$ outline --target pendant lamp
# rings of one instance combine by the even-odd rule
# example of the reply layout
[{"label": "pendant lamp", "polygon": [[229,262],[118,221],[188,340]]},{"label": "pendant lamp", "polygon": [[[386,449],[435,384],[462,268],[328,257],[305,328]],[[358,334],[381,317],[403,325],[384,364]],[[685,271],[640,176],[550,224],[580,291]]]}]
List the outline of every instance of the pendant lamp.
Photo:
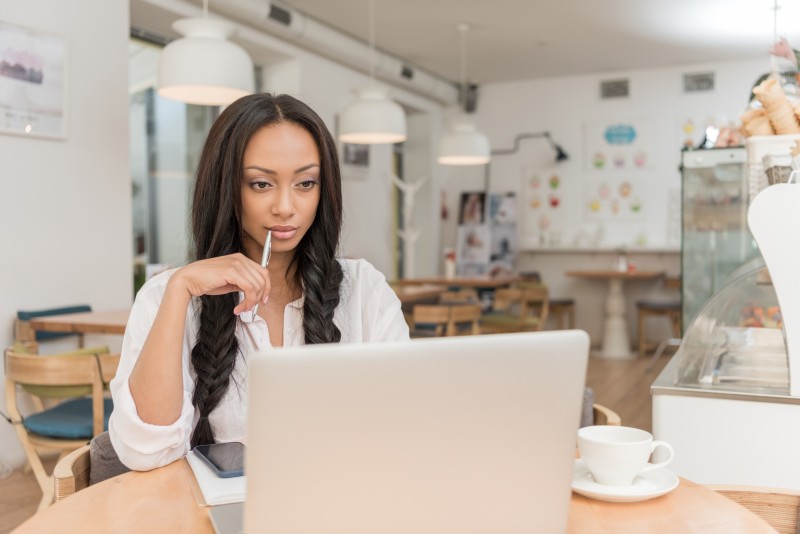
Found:
[{"label": "pendant lamp", "polygon": [[[462,111],[449,130],[440,140],[439,148],[438,163],[445,165],[483,165],[488,164],[490,160],[491,150],[488,138],[478,130],[474,124],[466,117],[466,112]],[[465,98],[467,85],[466,70],[466,33],[471,29],[468,24],[463,23],[458,25],[458,29],[461,35],[461,95]]]},{"label": "pendant lamp", "polygon": [[407,138],[405,113],[399,105],[388,97],[386,90],[376,86],[374,82],[375,48],[374,25],[374,0],[369,1],[369,49],[370,53],[369,66],[370,83],[367,87],[357,91],[357,99],[346,107],[342,112],[339,119],[339,140],[347,143],[364,144],[389,144],[402,142]]},{"label": "pendant lamp", "polygon": [[193,18],[181,19],[173,23],[172,28],[184,36],[171,42],[164,48],[160,57],[157,92],[159,96],[191,104],[206,105],[226,105],[243,96],[254,93],[254,70],[252,60],[244,49],[228,40],[236,32],[236,25],[223,20],[208,18],[207,0],[203,0],[203,18]]}]

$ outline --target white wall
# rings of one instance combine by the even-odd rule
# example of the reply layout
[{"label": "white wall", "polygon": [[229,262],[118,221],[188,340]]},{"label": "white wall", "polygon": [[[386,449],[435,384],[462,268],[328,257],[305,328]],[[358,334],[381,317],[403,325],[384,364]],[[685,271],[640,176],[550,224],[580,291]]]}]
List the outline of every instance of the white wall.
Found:
[{"label": "white wall", "polygon": [[[131,188],[128,148],[128,118],[127,55],[129,18],[127,1],[83,0],[78,10],[73,3],[54,0],[0,1],[0,17],[5,22],[64,36],[67,42],[67,139],[62,141],[0,135],[0,154],[3,160],[2,189],[0,196],[0,247],[3,259],[0,264],[0,347],[9,346],[13,340],[12,323],[17,309],[34,309],[88,302],[96,310],[126,308],[132,301]],[[11,426],[1,422],[0,427],[0,461],[19,466],[24,456]]]},{"label": "white wall", "polygon": [[[753,83],[768,67],[766,56],[764,60],[712,64],[695,64],[664,68],[486,85],[482,86],[474,119],[479,129],[488,136],[494,149],[512,148],[515,135],[525,132],[550,131],[555,141],[563,146],[571,158],[557,167],[562,179],[559,190],[562,200],[560,214],[565,215],[562,245],[571,245],[578,229],[594,231],[597,223],[585,220],[585,186],[600,175],[587,169],[584,160],[584,125],[591,121],[648,119],[656,125],[652,156],[655,168],[644,171],[628,171],[630,176],[641,177],[646,187],[644,195],[647,208],[642,221],[604,222],[604,239],[601,246],[607,250],[619,246],[636,247],[636,237],[643,233],[647,236],[646,247],[679,249],[679,243],[668,243],[667,213],[669,192],[680,188],[681,125],[687,117],[699,121],[722,116],[735,120],[746,107],[748,93]],[[604,285],[565,277],[562,272],[569,270],[609,268],[615,256],[611,253],[572,253],[546,252],[529,246],[519,254],[518,271],[539,271],[555,296],[578,298],[578,327],[588,330],[596,345],[600,338],[606,289]],[[524,169],[546,167],[553,164],[554,153],[543,139],[522,140],[518,154],[497,156],[491,163],[491,191],[516,191],[520,197]],[[483,168],[453,168],[445,170],[441,186],[446,190],[450,218],[442,224],[443,245],[455,245],[459,190],[484,190]],[[663,269],[672,274],[679,274],[679,254],[652,254],[634,254],[631,258],[642,269]],[[682,93],[682,74],[711,71],[716,74],[716,90],[706,93],[686,94]],[[630,79],[630,98],[605,100],[599,99],[599,81],[622,78]],[[659,284],[633,284],[628,292],[629,317],[635,317],[631,303],[644,295],[676,298],[677,294],[663,291]],[[525,217],[520,213],[520,230],[523,235],[534,235],[536,228],[525,228]],[[663,324],[654,337],[666,337],[668,331]]]}]

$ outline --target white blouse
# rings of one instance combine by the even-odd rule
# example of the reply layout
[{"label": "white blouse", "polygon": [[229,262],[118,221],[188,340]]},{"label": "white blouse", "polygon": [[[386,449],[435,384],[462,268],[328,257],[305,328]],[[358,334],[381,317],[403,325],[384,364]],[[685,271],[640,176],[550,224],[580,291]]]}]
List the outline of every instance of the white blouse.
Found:
[{"label": "white blouse", "polygon": [[[182,413],[174,423],[166,426],[150,424],[141,420],[129,388],[129,378],[153,323],[173,269],[149,279],[137,294],[125,331],[119,368],[110,385],[114,405],[109,424],[109,432],[112,443],[123,464],[134,470],[149,470],[166,465],[182,457],[189,451],[191,434],[199,416],[191,402],[196,380],[191,360],[191,351],[195,343],[199,320],[198,299],[193,299],[187,310],[182,352],[184,389]],[[359,343],[409,339],[409,330],[402,313],[399,300],[380,272],[365,260],[339,260],[344,273],[340,301],[334,313],[334,323],[341,330],[341,343]],[[258,315],[251,324],[243,314],[237,319],[237,337],[240,351],[228,390],[209,418],[217,442],[246,441],[247,399],[246,371],[248,355],[272,348],[266,322]],[[304,299],[302,297],[285,307],[283,339],[285,346],[304,345],[302,311]]]}]

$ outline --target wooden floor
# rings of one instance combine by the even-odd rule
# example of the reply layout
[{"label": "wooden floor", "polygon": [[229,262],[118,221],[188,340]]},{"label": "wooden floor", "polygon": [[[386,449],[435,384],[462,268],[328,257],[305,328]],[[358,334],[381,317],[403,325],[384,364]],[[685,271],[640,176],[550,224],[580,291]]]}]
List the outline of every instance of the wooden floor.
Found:
[{"label": "wooden floor", "polygon": [[652,399],[650,393],[650,387],[671,358],[671,354],[663,354],[650,372],[645,371],[651,359],[649,356],[632,360],[602,358],[595,356],[590,357],[587,374],[586,385],[594,389],[596,402],[614,410],[620,417],[623,425],[642,429],[652,432]]},{"label": "wooden floor", "polygon": [[[650,372],[645,371],[650,358],[639,358],[634,360],[605,359],[594,356],[590,357],[587,375],[587,386],[594,389],[597,402],[610,408],[619,414],[623,425],[640,428],[651,431],[652,421],[650,386],[668,361],[670,356],[661,357],[656,367]],[[41,493],[32,473],[23,474],[21,470],[17,470],[8,478],[0,481],[0,534],[8,533],[34,513],[41,497]],[[46,469],[51,470],[55,461],[54,457],[46,463]]]},{"label": "wooden floor", "polygon": [[[8,478],[0,481],[0,530],[0,534],[4,534],[10,532],[20,524],[35,513],[42,495],[40,489],[32,472],[24,473],[19,469],[13,472]],[[57,455],[46,458],[43,462],[47,471],[51,472],[56,463]]]}]

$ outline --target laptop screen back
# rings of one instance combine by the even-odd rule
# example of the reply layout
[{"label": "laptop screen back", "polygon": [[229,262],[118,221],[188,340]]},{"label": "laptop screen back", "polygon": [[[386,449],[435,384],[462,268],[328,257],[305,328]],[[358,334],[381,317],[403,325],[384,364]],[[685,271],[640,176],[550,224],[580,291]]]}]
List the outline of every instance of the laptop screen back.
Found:
[{"label": "laptop screen back", "polygon": [[524,334],[462,337],[362,345],[320,345],[281,349],[253,356],[249,362],[249,398],[245,532],[432,534],[562,532],[566,530],[571,478],[589,347],[589,337],[581,330]]}]

